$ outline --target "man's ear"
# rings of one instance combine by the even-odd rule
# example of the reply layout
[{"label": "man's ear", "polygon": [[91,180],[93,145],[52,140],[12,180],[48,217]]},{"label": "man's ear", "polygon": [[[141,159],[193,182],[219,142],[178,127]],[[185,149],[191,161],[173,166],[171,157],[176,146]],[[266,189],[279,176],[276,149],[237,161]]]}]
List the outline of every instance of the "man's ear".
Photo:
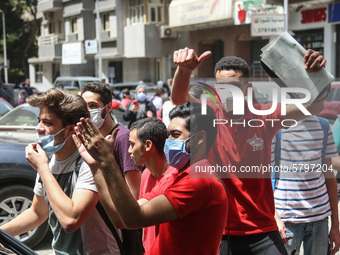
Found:
[{"label": "man's ear", "polygon": [[153,144],[151,140],[147,140],[144,144],[145,150],[147,151],[151,151],[152,147],[153,149]]},{"label": "man's ear", "polygon": [[76,125],[70,125],[66,128],[67,136],[67,137],[70,136],[75,133],[74,128]]},{"label": "man's ear", "polygon": [[106,105],[106,113],[110,113],[112,109],[112,101],[110,102]]},{"label": "man's ear", "polygon": [[206,142],[206,136],[207,138],[206,131],[202,130],[201,130],[197,135],[197,145],[200,145]]}]

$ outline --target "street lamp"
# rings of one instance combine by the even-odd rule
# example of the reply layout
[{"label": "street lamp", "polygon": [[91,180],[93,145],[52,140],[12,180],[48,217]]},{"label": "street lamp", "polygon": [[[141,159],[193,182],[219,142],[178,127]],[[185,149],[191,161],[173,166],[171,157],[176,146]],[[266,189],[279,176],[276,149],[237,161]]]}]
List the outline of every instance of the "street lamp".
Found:
[{"label": "street lamp", "polygon": [[6,43],[6,39],[5,22],[5,15],[4,10],[3,12],[0,8],[0,13],[2,13],[3,32],[3,43],[4,65],[4,70],[5,82],[7,85],[8,81],[8,77],[7,62],[7,54]]},{"label": "street lamp", "polygon": [[96,35],[98,43],[98,76],[101,80],[102,78],[102,63],[101,46],[101,19],[99,13],[99,4],[98,0],[96,0],[95,6],[96,12]]}]

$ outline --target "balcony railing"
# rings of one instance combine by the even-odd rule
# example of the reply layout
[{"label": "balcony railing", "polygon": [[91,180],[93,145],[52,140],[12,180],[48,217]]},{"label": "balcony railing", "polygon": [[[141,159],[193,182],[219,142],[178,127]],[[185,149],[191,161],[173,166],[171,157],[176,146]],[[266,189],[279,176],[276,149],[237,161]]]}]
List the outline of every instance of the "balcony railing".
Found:
[{"label": "balcony railing", "polygon": [[63,34],[50,34],[46,36],[40,36],[38,42],[39,46],[45,45],[58,44],[62,44],[64,42],[65,38]]}]

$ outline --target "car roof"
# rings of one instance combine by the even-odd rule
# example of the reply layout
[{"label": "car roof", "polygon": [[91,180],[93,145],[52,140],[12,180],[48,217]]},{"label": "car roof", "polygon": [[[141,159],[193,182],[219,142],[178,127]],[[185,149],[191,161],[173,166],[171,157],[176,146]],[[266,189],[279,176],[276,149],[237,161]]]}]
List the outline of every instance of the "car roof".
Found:
[{"label": "car roof", "polygon": [[101,81],[101,79],[97,77],[85,76],[59,76],[61,77],[57,77],[55,81],[66,80],[88,80]]},{"label": "car roof", "polygon": [[100,80],[100,78],[91,76],[60,76],[55,79],[96,79]]},{"label": "car roof", "polygon": [[144,85],[152,87],[157,85],[155,85],[155,84],[147,82],[142,82],[144,83],[138,82],[123,82],[119,83],[109,84],[109,86],[115,88],[113,87],[129,86],[133,86]]}]

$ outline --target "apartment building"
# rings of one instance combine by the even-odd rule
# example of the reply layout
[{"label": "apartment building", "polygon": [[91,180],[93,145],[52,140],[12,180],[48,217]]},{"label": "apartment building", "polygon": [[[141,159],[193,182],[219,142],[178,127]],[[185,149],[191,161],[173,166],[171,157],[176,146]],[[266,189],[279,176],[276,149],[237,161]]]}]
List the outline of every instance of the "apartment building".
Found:
[{"label": "apartment building", "polygon": [[[93,76],[102,77],[108,83],[145,81],[155,83],[160,80],[167,82],[172,78],[176,67],[172,63],[173,51],[187,46],[193,48],[199,53],[210,50],[214,53],[192,74],[197,79],[213,77],[214,64],[224,55],[234,55],[244,58],[250,65],[252,75],[258,77],[265,76],[260,64],[260,49],[288,26],[288,31],[305,47],[321,51],[328,61],[327,70],[336,75],[340,76],[340,4],[329,0],[290,0],[288,8],[288,22],[282,0],[160,0],[38,0],[38,11],[42,22],[39,40],[39,58],[29,59],[30,75],[33,86],[43,90],[50,88],[56,76]],[[272,20],[275,15],[275,21],[285,21],[277,28],[276,33],[254,34],[252,19],[255,15],[261,15]],[[271,25],[269,31],[274,30]],[[268,22],[272,25],[276,22]]]},{"label": "apartment building", "polygon": [[42,19],[41,34],[38,39],[39,49],[38,57],[29,59],[30,78],[32,85],[43,91],[51,88],[56,77],[61,76],[93,76],[100,77],[109,83],[120,82],[134,82],[142,80],[155,83],[160,80],[165,82],[173,76],[172,55],[175,49],[186,46],[188,42],[187,32],[174,32],[168,26],[168,8],[170,0],[49,0],[38,0],[38,16]]}]

